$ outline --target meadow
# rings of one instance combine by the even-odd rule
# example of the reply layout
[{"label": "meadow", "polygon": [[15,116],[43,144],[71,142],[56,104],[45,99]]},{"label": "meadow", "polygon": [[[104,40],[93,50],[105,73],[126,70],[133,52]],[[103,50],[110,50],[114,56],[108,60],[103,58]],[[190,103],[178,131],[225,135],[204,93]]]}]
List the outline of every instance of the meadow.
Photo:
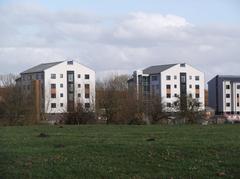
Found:
[{"label": "meadow", "polygon": [[68,126],[46,125],[26,126],[0,127],[0,178],[97,178],[203,178],[240,178],[240,125],[210,125],[206,126],[198,125],[110,125],[90,125]]}]

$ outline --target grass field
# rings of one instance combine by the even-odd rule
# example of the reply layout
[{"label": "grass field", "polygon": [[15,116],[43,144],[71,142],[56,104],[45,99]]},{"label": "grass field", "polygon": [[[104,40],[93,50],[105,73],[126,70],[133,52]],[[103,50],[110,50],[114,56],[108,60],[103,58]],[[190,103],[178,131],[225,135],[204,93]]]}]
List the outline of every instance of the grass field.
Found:
[{"label": "grass field", "polygon": [[[97,125],[67,126],[60,128],[57,126],[43,126],[17,127],[0,127],[0,178],[83,178],[186,178],[220,178],[220,175],[224,178],[240,178],[240,125],[215,125],[203,126],[197,125],[165,126],[151,125],[147,126]],[[38,137],[41,132],[50,135],[46,137]]]}]

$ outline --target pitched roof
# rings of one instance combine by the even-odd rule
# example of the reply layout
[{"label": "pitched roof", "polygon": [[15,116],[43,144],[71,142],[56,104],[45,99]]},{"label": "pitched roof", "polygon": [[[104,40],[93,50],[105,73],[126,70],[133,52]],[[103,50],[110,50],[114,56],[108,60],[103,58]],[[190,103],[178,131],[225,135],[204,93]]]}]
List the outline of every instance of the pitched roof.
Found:
[{"label": "pitched roof", "polygon": [[60,61],[60,62],[47,63],[43,63],[33,67],[29,69],[22,72],[21,74],[28,73],[32,73],[41,72],[49,68],[58,64],[62,63],[64,61]]},{"label": "pitched roof", "polygon": [[165,64],[167,65],[163,65],[151,66],[143,70],[143,73],[146,74],[152,74],[161,73],[161,72],[166,70],[176,65],[177,64]]}]

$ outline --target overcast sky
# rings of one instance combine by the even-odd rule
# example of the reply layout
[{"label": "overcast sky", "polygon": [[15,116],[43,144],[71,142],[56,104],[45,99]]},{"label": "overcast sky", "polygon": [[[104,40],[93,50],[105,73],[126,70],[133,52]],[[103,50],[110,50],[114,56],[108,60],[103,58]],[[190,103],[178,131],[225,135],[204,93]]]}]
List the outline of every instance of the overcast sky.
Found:
[{"label": "overcast sky", "polygon": [[204,72],[206,76],[206,81],[217,74],[240,75],[240,1],[236,0],[203,0],[199,1],[187,0],[84,0],[64,0],[14,1],[0,0],[0,73],[19,73],[30,67],[40,63],[73,59],[94,69],[97,72],[98,78],[115,72],[131,74],[133,70],[144,68],[153,65],[183,62],[186,62]]}]

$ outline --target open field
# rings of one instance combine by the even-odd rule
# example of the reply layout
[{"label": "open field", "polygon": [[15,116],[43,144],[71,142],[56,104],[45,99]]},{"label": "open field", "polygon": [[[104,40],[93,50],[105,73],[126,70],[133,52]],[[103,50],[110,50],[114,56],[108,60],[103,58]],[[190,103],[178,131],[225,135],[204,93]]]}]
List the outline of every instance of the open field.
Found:
[{"label": "open field", "polygon": [[[197,125],[165,126],[151,125],[147,126],[105,125],[63,126],[63,129],[56,126],[43,126],[15,127],[0,127],[0,178],[107,178],[202,178],[219,178],[219,174],[226,178],[240,178],[240,125],[219,125],[201,126]],[[50,136],[37,137],[41,133],[44,133]]]}]

